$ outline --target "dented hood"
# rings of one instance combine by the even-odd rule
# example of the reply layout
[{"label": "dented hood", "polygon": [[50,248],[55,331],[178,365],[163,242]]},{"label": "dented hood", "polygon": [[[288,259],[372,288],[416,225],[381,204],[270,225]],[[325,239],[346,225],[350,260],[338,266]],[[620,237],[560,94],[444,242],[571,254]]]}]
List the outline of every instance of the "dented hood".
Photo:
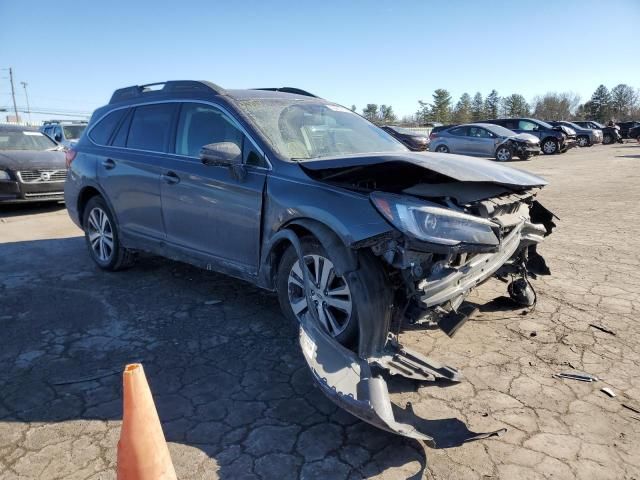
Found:
[{"label": "dented hood", "polygon": [[299,162],[302,168],[309,171],[336,170],[362,168],[383,163],[405,163],[412,164],[461,182],[486,182],[512,186],[528,187],[543,186],[547,184],[546,180],[540,177],[521,170],[509,167],[490,161],[467,156],[451,154],[426,152],[408,152],[400,153],[357,155],[345,157],[335,157]]}]

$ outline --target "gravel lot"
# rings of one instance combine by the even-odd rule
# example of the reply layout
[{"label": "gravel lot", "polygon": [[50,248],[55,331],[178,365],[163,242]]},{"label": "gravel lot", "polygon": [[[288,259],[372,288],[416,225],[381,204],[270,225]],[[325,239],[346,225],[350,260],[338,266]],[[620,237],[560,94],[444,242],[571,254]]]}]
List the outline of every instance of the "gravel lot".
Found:
[{"label": "gravel lot", "polygon": [[[546,258],[554,275],[534,282],[540,299],[533,313],[505,308],[505,302],[492,301],[451,340],[440,332],[411,330],[402,333],[401,340],[433,358],[462,369],[466,380],[453,386],[425,385],[410,393],[394,394],[396,401],[412,401],[417,413],[429,420],[441,448],[424,450],[419,443],[379,431],[336,408],[314,387],[296,342],[296,328],[281,317],[275,296],[233,279],[154,257],[142,257],[133,269],[115,274],[102,273],[90,261],[80,234],[61,207],[0,207],[0,478],[115,479],[115,452],[121,417],[121,371],[125,363],[142,361],[146,369],[179,479],[324,479],[369,478],[640,479],[640,416],[622,405],[640,407],[640,213],[640,145],[629,143],[572,150],[567,154],[511,164],[545,176],[552,184],[539,197],[560,219],[557,230],[539,250]],[[597,375],[602,381],[589,383],[553,378],[552,374],[574,368]],[[461,444],[466,429],[477,432],[506,428],[504,436]],[[485,301],[507,294],[505,285],[496,281],[485,284],[476,294]],[[599,390],[608,385],[618,396],[612,399]],[[611,330],[615,335],[590,327],[590,323]]]}]

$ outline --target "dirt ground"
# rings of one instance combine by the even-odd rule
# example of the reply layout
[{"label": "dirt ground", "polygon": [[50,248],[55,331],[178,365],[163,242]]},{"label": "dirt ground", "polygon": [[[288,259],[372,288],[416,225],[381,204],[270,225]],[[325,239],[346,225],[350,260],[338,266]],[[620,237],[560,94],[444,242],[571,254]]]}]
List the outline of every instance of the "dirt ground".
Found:
[{"label": "dirt ground", "polygon": [[[480,287],[477,301],[490,302],[451,339],[438,331],[406,330],[401,341],[441,362],[460,368],[466,378],[459,385],[422,385],[410,392],[392,395],[397,402],[411,401],[417,413],[428,420],[440,448],[424,450],[417,442],[382,432],[337,409],[314,386],[296,342],[297,332],[280,314],[276,297],[240,281],[159,258],[145,256],[129,271],[112,274],[99,271],[88,258],[83,239],[61,206],[0,207],[0,479],[113,479],[121,413],[121,372],[125,363],[144,362],[179,479],[348,479],[370,478],[491,479],[640,479],[640,414],[625,407],[640,408],[640,144],[593,147],[511,164],[537,173],[551,181],[539,199],[560,217],[557,230],[540,248],[554,275],[534,281],[539,301],[534,311],[513,310],[496,298],[506,294],[506,285],[495,280]],[[574,369],[597,375],[602,380],[592,383],[554,378],[553,374]],[[469,432],[480,432],[506,428],[504,436],[464,443]],[[611,399],[601,389],[608,386],[618,395]]]}]

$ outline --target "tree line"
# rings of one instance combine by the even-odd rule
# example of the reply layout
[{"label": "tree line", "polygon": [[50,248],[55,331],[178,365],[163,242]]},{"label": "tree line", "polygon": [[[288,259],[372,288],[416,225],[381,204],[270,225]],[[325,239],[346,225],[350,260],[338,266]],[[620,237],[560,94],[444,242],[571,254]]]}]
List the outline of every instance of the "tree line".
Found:
[{"label": "tree line", "polygon": [[[626,84],[618,84],[610,90],[604,85],[598,86],[589,100],[580,104],[580,97],[572,92],[551,92],[534,97],[529,104],[523,95],[515,93],[503,97],[494,89],[485,97],[478,91],[472,96],[468,93],[463,93],[455,104],[447,89],[436,89],[432,95],[432,102],[418,101],[419,107],[415,114],[398,119],[390,105],[367,104],[362,111],[363,116],[374,123],[379,124],[401,123],[407,125],[422,125],[433,122],[439,122],[444,124],[473,122],[492,118],[533,117],[546,120],[594,120],[604,123],[611,121],[640,120],[640,91]],[[357,111],[354,104],[352,110]]]}]

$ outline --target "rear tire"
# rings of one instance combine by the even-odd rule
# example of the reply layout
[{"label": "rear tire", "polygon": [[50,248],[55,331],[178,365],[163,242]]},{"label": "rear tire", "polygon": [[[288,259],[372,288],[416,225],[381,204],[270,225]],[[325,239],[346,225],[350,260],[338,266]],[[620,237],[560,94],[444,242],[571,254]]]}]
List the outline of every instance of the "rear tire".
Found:
[{"label": "rear tire", "polygon": [[94,196],[88,202],[84,209],[83,224],[85,235],[85,239],[91,258],[101,269],[109,271],[117,271],[131,266],[134,261],[134,253],[122,246],[114,216],[104,199],[99,196]]},{"label": "rear tire", "polygon": [[604,145],[608,145],[613,143],[613,138],[610,134],[606,133],[608,134],[604,134],[603,139],[603,143]]},{"label": "rear tire", "polygon": [[448,153],[450,152],[449,148],[445,145],[439,145],[435,150],[436,152],[441,153]]},{"label": "rear tire", "polygon": [[[344,346],[352,346],[357,338],[359,326],[358,316],[351,286],[346,278],[335,275],[333,255],[327,253],[319,241],[311,237],[305,237],[301,242],[304,257],[314,281],[314,306],[320,319],[326,323],[319,326]],[[276,281],[277,294],[282,311],[289,320],[299,323],[301,315],[308,311],[308,307],[302,283],[302,274],[295,249],[291,245],[285,252],[280,261]]]}]

